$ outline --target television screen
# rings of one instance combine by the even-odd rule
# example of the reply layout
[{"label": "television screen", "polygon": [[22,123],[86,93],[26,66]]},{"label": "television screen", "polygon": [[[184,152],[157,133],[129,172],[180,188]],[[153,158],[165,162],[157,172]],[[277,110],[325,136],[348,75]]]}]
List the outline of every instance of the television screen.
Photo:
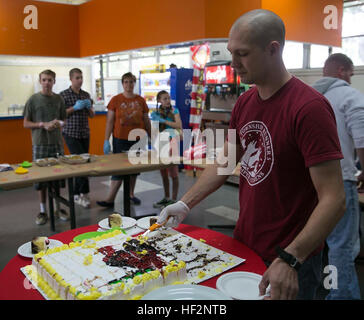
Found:
[{"label": "television screen", "polygon": [[218,66],[209,66],[205,67],[205,78],[206,84],[234,84],[234,71],[232,67],[228,65],[220,65]]}]

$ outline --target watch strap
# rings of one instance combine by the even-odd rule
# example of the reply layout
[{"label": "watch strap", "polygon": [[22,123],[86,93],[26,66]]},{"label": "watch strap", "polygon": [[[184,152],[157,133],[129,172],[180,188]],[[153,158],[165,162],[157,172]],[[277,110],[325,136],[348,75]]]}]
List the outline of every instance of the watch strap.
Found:
[{"label": "watch strap", "polygon": [[280,247],[278,246],[277,245],[275,249],[278,256],[278,257],[282,259],[285,262],[291,267],[295,269],[297,271],[300,269],[301,265],[301,264],[297,259],[297,258]]}]

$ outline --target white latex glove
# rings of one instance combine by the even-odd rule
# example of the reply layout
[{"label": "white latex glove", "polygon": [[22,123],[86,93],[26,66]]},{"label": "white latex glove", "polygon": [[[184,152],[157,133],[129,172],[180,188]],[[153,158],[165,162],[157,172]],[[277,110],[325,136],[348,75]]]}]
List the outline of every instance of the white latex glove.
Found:
[{"label": "white latex glove", "polygon": [[185,218],[188,214],[190,210],[188,206],[182,201],[179,201],[166,207],[162,210],[158,218],[157,223],[161,224],[167,220],[168,216],[172,216],[171,217],[164,226],[169,227],[177,227]]}]

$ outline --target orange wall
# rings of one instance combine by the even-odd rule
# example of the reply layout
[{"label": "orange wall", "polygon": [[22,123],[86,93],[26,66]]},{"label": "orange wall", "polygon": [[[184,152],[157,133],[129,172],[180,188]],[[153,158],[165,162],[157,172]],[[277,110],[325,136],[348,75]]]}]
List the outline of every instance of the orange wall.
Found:
[{"label": "orange wall", "polygon": [[103,154],[103,148],[105,132],[106,122],[106,114],[102,115],[96,115],[93,119],[89,119],[90,133],[90,153],[93,154],[99,154],[97,155]]},{"label": "orange wall", "polygon": [[[12,120],[0,120],[0,138],[0,163],[9,163],[11,164],[20,163],[26,160],[31,162],[32,158],[31,130],[23,128],[23,119],[14,119]],[[94,119],[89,119],[90,133],[91,138],[90,141],[90,154],[103,154],[103,147],[106,119],[106,114],[95,115]],[[65,146],[65,154],[69,154],[68,150]]]},{"label": "orange wall", "polygon": [[[116,0],[94,0],[80,6],[80,22],[81,56],[87,56],[179,42],[213,38],[227,38],[230,27],[239,16],[250,10],[260,8],[272,10],[282,17],[286,25],[287,33],[286,40],[341,46],[342,0],[252,0],[248,1],[236,0],[186,0],[182,1],[172,0],[142,0],[131,2]],[[335,5],[339,12],[338,30],[326,30],[323,25],[323,21],[326,15],[322,11],[327,4]]]},{"label": "orange wall", "polygon": [[19,163],[25,160],[31,161],[32,157],[32,153],[31,134],[30,130],[23,128],[23,119],[15,119],[13,120],[0,120],[0,137],[2,137],[0,140],[0,163]]},{"label": "orange wall", "polygon": [[[296,41],[341,46],[341,30],[342,0],[252,0],[248,1],[238,0],[152,0],[127,1],[123,0],[93,0],[82,5],[77,6],[22,0],[0,0],[0,54],[69,57],[82,57],[134,49],[209,38],[227,38],[230,27],[235,20],[243,13],[256,8],[263,8],[272,10],[281,16],[286,24],[287,34],[287,39]],[[326,30],[323,26],[323,20],[325,16],[323,9],[327,4],[335,5],[340,12],[339,26],[338,30]],[[38,9],[38,30],[26,30],[22,24],[27,15],[23,13],[25,5],[34,4]]]},{"label": "orange wall", "polygon": [[160,45],[164,44],[175,43],[198,39],[203,39],[205,36],[205,29],[204,25],[205,17],[205,4],[204,0],[140,0],[136,1],[104,0],[93,0],[80,6],[80,22],[81,56],[87,56]]},{"label": "orange wall", "polygon": [[[206,0],[206,38],[227,38],[231,26],[235,20],[245,12],[260,8],[270,10],[279,15],[285,23],[287,40],[328,45],[341,46],[341,26],[343,5],[341,0],[252,0],[247,2],[239,0],[229,0],[229,10],[226,10],[226,2],[219,0]],[[324,18],[328,15],[323,12],[326,5],[335,5],[339,13],[337,30],[329,30],[325,29],[323,24]]]},{"label": "orange wall", "polygon": [[[285,23],[286,29],[286,39],[301,42],[306,42],[326,45],[341,46],[341,29],[343,5],[343,0],[294,0],[262,0],[262,8],[271,10],[278,14],[282,18]],[[335,5],[338,10],[338,30],[331,29],[329,30],[325,29],[323,24],[324,18],[328,15],[323,12],[326,5]]]},{"label": "orange wall", "polygon": [[[223,1],[219,0],[205,0],[206,4],[205,8],[206,12],[206,38],[228,38],[229,31],[234,21],[238,18],[244,13],[252,10],[261,8],[261,0],[252,0],[248,1],[234,0]],[[227,8],[227,1],[229,5]]]},{"label": "orange wall", "polygon": [[[0,54],[9,55],[24,55],[66,57],[80,57],[79,45],[80,41],[79,34],[79,18],[77,6],[41,2],[22,0],[0,0]],[[38,11],[38,29],[25,30],[23,23],[28,14],[24,14],[24,8],[28,5],[33,5],[37,7]]]}]

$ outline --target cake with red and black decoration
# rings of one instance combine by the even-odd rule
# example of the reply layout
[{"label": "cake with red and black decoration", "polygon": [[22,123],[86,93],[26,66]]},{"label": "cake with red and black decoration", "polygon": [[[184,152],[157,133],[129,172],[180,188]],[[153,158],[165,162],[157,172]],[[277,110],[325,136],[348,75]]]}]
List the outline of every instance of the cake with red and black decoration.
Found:
[{"label": "cake with red and black decoration", "polygon": [[154,289],[173,284],[190,283],[198,283],[227,270],[245,260],[234,256],[173,230],[162,231],[151,233],[149,238],[135,237],[128,237],[118,230],[91,239],[75,242],[43,251],[35,255],[31,265],[24,268],[24,272],[32,281],[36,281],[37,285],[47,298],[72,300],[109,299],[115,300],[138,299]]}]

